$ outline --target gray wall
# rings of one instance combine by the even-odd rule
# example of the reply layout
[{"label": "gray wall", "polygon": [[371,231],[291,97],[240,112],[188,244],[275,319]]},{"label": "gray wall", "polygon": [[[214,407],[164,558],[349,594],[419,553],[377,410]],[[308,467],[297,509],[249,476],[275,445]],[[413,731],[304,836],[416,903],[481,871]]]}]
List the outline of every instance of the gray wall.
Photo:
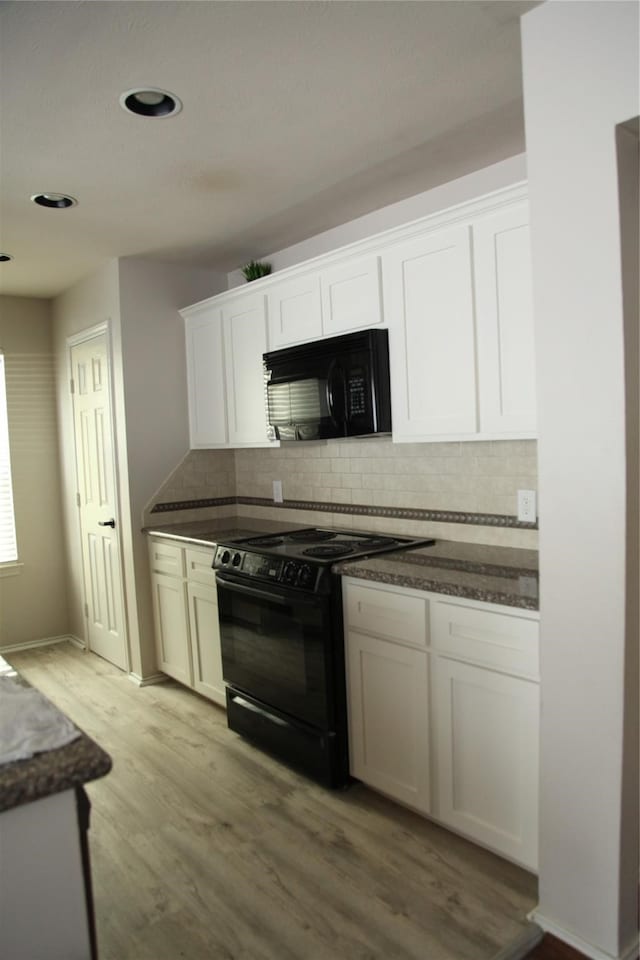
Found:
[{"label": "gray wall", "polygon": [[70,628],[67,604],[67,582],[65,558],[65,537],[61,511],[60,469],[55,401],[54,366],[50,302],[40,299],[2,296],[0,300],[0,345],[5,354],[10,445],[19,567],[15,568],[12,575],[0,577],[0,648],[68,634]]}]

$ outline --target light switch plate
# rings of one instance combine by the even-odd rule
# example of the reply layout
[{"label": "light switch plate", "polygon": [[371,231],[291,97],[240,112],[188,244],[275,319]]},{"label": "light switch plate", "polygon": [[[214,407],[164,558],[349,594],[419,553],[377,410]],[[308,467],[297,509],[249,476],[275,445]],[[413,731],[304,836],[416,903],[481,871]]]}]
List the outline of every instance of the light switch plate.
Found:
[{"label": "light switch plate", "polygon": [[283,503],[282,480],[273,480],[273,502],[279,503]]}]

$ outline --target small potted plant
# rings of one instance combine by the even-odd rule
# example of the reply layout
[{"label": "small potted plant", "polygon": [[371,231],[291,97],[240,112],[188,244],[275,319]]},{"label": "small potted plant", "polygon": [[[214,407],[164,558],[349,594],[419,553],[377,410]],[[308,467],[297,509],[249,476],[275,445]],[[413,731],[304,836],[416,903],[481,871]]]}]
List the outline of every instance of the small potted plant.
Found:
[{"label": "small potted plant", "polygon": [[270,274],[272,269],[271,264],[264,262],[259,262],[251,259],[242,269],[242,272],[246,280],[249,282],[259,278]]}]

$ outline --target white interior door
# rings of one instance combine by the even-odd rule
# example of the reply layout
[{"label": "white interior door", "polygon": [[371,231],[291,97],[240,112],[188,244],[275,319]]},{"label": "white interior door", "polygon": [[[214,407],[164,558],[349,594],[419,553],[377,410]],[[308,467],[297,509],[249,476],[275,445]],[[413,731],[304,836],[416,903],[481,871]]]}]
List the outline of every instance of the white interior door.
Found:
[{"label": "white interior door", "polygon": [[122,669],[128,669],[126,646],[119,537],[115,490],[115,464],[113,444],[109,367],[106,333],[72,346],[71,352],[75,438],[79,509],[86,605],[87,639],[89,649]]}]

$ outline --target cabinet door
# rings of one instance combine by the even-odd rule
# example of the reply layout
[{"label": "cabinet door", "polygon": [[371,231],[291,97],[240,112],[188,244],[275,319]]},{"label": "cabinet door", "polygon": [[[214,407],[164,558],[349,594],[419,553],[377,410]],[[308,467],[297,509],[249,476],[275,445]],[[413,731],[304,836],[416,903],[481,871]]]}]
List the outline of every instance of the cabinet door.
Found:
[{"label": "cabinet door", "polygon": [[477,432],[475,345],[469,227],[461,226],[434,232],[391,248],[383,253],[383,270],[385,313],[390,332],[390,353],[394,440],[441,439],[446,436],[473,435]]},{"label": "cabinet door", "polygon": [[324,336],[332,336],[363,328],[365,329],[382,324],[382,315],[380,261],[378,255],[353,261],[326,269],[322,272],[321,279],[323,330]]},{"label": "cabinet door", "polygon": [[522,202],[478,221],[473,228],[479,380],[480,428],[482,432],[522,436],[535,435],[536,425],[535,363],[531,260],[527,202]]},{"label": "cabinet door", "polygon": [[268,445],[264,379],[262,355],[266,350],[266,316],[264,295],[253,295],[236,301],[223,307],[223,322],[228,409],[229,442],[233,445]]},{"label": "cabinet door", "polygon": [[536,683],[445,658],[435,656],[433,667],[437,740],[437,818],[446,824],[535,871],[537,865],[539,688]]},{"label": "cabinet door", "polygon": [[426,652],[353,632],[348,635],[348,701],[351,773],[364,782],[422,812],[430,810],[429,771],[428,683]]},{"label": "cabinet door", "polygon": [[223,363],[222,317],[220,308],[212,308],[207,313],[185,317],[190,439],[190,448],[227,446],[228,441],[225,381]]},{"label": "cabinet door", "polygon": [[320,338],[322,334],[322,320],[319,273],[314,273],[303,277],[296,278],[273,287],[268,292],[269,349],[272,350],[298,343]]},{"label": "cabinet door", "polygon": [[193,686],[195,690],[221,705],[225,705],[225,690],[222,675],[220,636],[218,615],[217,590],[214,581],[211,585],[190,581],[187,586],[192,657],[193,661]]},{"label": "cabinet door", "polygon": [[157,652],[160,669],[186,685],[192,685],[192,675],[187,616],[187,610],[184,580],[155,572],[151,578]]}]

